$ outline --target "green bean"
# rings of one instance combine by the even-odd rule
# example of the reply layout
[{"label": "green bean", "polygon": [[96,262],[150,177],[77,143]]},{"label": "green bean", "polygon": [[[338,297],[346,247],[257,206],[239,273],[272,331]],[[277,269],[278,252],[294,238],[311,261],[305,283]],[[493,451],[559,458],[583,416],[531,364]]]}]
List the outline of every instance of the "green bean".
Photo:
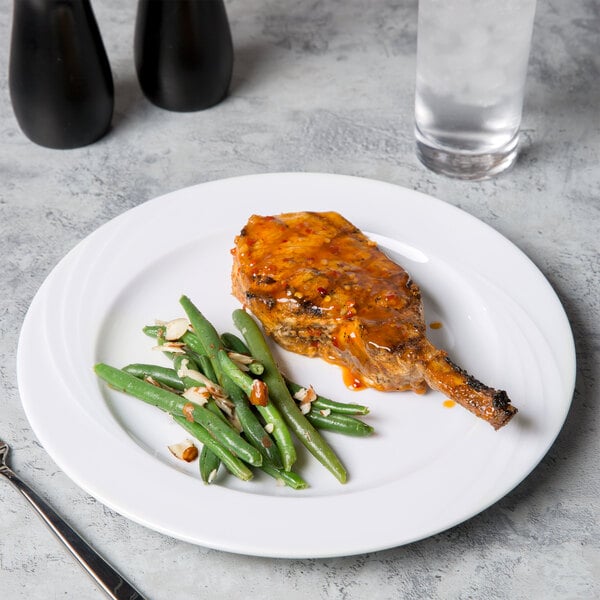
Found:
[{"label": "green bean", "polygon": [[[199,467],[201,477],[205,483],[210,483],[212,470],[218,470],[221,460],[208,446],[204,445],[200,454]],[[230,425],[226,417],[221,411],[214,400],[215,399],[210,399],[206,405],[207,409],[209,410],[228,426]]]},{"label": "green bean", "polygon": [[[246,398],[238,387],[231,382],[223,388],[235,406],[236,415],[249,442],[276,466],[281,466],[282,462],[278,448],[260,423],[251,409]],[[165,383],[179,379],[179,384],[175,389],[181,389],[189,387],[197,384],[189,378],[178,378],[177,373],[171,370],[165,379]],[[148,372],[154,373],[156,381],[163,383],[163,380],[158,376],[163,374],[149,369],[138,369],[135,374],[141,373],[142,377]],[[150,326],[143,329],[150,337],[155,333],[157,328]],[[177,354],[174,360],[175,364],[180,366],[181,360],[177,359],[182,355]],[[186,336],[196,336],[187,331]],[[212,366],[209,361],[208,366],[213,373]],[[197,356],[204,359],[208,360],[206,356]],[[187,368],[195,368],[194,363]],[[222,383],[227,384],[227,378]]]},{"label": "green bean", "polygon": [[262,453],[265,458],[278,467],[282,465],[282,459],[278,448],[257,418],[242,390],[232,382],[228,376],[224,374],[223,381],[223,386],[228,395],[235,407],[236,414],[241,424],[247,439],[251,443]]},{"label": "green bean", "polygon": [[[195,350],[208,356],[215,373],[218,381],[223,385],[225,375],[223,372],[218,356],[220,349],[225,352],[223,344],[218,333],[212,324],[199,310],[187,296],[183,295],[180,299],[180,303],[184,309],[194,331],[195,336],[190,335],[190,346]],[[278,431],[274,436],[277,443],[278,437],[285,436],[285,431]],[[286,460],[287,456],[282,456],[283,465],[287,468],[292,466]],[[283,454],[280,444],[278,444],[280,454]],[[264,431],[261,440],[267,434]],[[276,461],[276,457],[272,456],[272,460]],[[188,343],[185,335],[184,342]]]},{"label": "green bean", "polygon": [[[273,403],[267,400],[267,405],[255,405],[256,408],[265,421],[273,426],[272,435],[276,442],[280,454],[284,469],[289,471],[296,460],[297,456],[293,441],[288,428],[280,412]],[[221,349],[217,354],[220,366],[223,371],[252,401],[253,387],[257,382],[247,374],[240,370],[228,356],[225,350]]]},{"label": "green bean", "polygon": [[[205,375],[208,379],[214,383],[218,383],[217,378],[213,369],[210,361],[206,355],[200,354],[186,346],[186,354],[177,354],[175,357],[175,365],[178,370],[181,368],[183,358],[188,360],[187,368],[196,370]],[[187,340],[188,344],[191,343],[198,347],[197,337],[192,332],[186,332],[183,337]],[[177,357],[181,357],[180,361]]]},{"label": "green bean", "polygon": [[[194,330],[194,340],[192,340],[192,335],[190,335],[190,346],[195,345],[198,351],[202,354],[201,350],[210,360],[218,381],[223,385],[225,377],[222,368],[218,359],[218,353],[221,349],[225,352],[223,344],[216,330],[212,324],[198,309],[186,295],[180,297],[180,302]],[[260,439],[260,443],[257,439],[258,432],[252,433],[255,429],[254,425],[247,417],[246,426],[250,429],[246,433],[252,437],[255,444],[259,443],[259,447],[264,449],[259,451],[264,452],[264,450],[271,440],[268,437],[266,431],[263,430]],[[271,460],[275,462],[280,458],[274,454],[274,450],[269,451]],[[281,456],[284,466],[286,466],[285,457]],[[282,435],[279,431],[277,435]],[[279,451],[281,454],[281,449],[279,446]],[[247,413],[243,416],[248,417]]]},{"label": "green bean", "polygon": [[142,331],[146,335],[155,339],[157,339],[160,335],[161,330],[164,334],[165,329],[164,326],[152,325],[148,325],[150,326],[144,326]]},{"label": "green bean", "polygon": [[[205,387],[204,382],[196,380],[189,376],[179,377],[175,369],[146,364],[131,364],[122,368],[122,370],[140,379],[148,377],[152,378],[158,383],[169,387],[176,391],[184,391],[192,387]],[[210,409],[214,406],[213,413],[217,414],[227,421],[226,417],[224,416],[214,400],[209,400],[206,406]]]},{"label": "green bean", "polygon": [[[207,446],[202,446],[198,463],[201,478],[204,483],[211,483],[221,464],[221,459]],[[205,368],[200,371],[214,382],[214,374],[210,362],[204,364],[202,359],[207,357],[199,356],[197,360],[186,352],[185,354],[176,354],[173,358],[173,365],[178,372],[184,366],[188,369],[199,370],[198,362],[202,363]],[[229,425],[229,422],[219,408],[214,400],[210,399],[205,406]],[[187,386],[195,382],[189,377],[184,377],[182,382]],[[208,366],[208,374],[206,371]]]},{"label": "green bean", "polygon": [[284,469],[289,471],[295,462],[297,457],[296,451],[290,431],[280,412],[272,401],[265,406],[256,406],[257,410],[267,424],[272,426],[271,434],[277,444]]},{"label": "green bean", "polygon": [[[113,387],[159,408],[173,415],[188,417],[201,424],[208,430],[220,441],[231,449],[238,456],[245,461],[255,466],[262,464],[262,456],[259,451],[243,439],[230,426],[226,425],[208,409],[190,402],[178,395],[139,379],[128,373],[105,364],[100,363],[94,366],[96,374]],[[186,411],[189,405],[190,410]]]},{"label": "green bean", "polygon": [[158,346],[159,345],[163,345],[167,342],[165,336],[166,330],[164,327],[160,327],[157,331],[156,338]]},{"label": "green bean", "polygon": [[221,340],[225,347],[233,351],[241,354],[250,355],[250,351],[244,342],[235,334],[226,332],[221,335]]},{"label": "green bean", "polygon": [[[369,408],[363,405],[346,403],[339,402],[317,395],[316,400],[311,403],[313,408],[320,410],[325,410],[329,409],[333,412],[340,414],[355,415],[367,415],[369,412]],[[286,379],[286,384],[292,396],[304,387]]]},{"label": "green bean", "polygon": [[186,353],[178,353],[174,355],[172,360],[173,364],[173,367],[178,373],[184,365],[185,360],[185,365],[188,369],[199,370],[197,362],[194,357]]},{"label": "green bean", "polygon": [[161,384],[178,391],[185,391],[185,386],[182,380],[174,369],[150,364],[134,363],[123,367],[122,370],[138,378],[142,379],[149,377]]},{"label": "green bean", "polygon": [[242,461],[226,448],[217,441],[211,435],[204,427],[197,423],[188,421],[185,417],[174,415],[174,420],[193,436],[201,442],[204,446],[209,447],[212,452],[218,457],[229,471],[235,476],[246,481],[253,477],[253,473]]},{"label": "green bean", "polygon": [[[144,328],[144,332],[149,336],[152,331],[156,340],[158,347],[164,347],[168,342],[164,336],[166,331],[165,326],[151,326]],[[163,350],[162,353],[177,366],[184,359],[191,360],[191,357],[187,354],[179,352],[172,352],[167,350]],[[178,370],[178,366],[174,367]]]},{"label": "green bean", "polygon": [[203,444],[199,459],[199,469],[202,480],[206,483],[211,483],[214,477],[213,473],[217,472],[221,463],[221,459],[207,446]]},{"label": "green bean", "polygon": [[[174,369],[161,368],[152,370],[146,369],[150,376],[160,383],[166,384],[170,383],[172,388],[183,391],[197,383],[189,377],[180,378],[178,374],[182,366],[191,369],[198,370],[198,366],[194,358],[187,354],[176,353],[172,355]],[[210,483],[213,478],[212,473],[218,471],[221,464],[221,459],[207,446],[203,444],[198,463],[200,472],[200,476],[205,483]],[[227,420],[214,401],[210,400],[207,404],[206,407],[228,424]],[[131,375],[137,375],[133,371]],[[141,365],[147,367],[150,365]]]},{"label": "green bean", "polygon": [[223,372],[237,385],[241,388],[249,398],[252,394],[253,386],[255,380],[246,373],[240,370],[231,358],[230,358],[225,350],[221,349],[217,354],[218,363]]},{"label": "green bean", "polygon": [[339,414],[333,412],[327,415],[323,415],[319,410],[315,410],[314,403],[310,411],[305,417],[317,428],[352,436],[363,437],[371,435],[374,431],[373,427],[356,418],[349,415]]},{"label": "green bean", "polygon": [[199,342],[204,351],[199,353],[207,355],[220,382],[217,354],[219,349],[224,348],[221,340],[215,328],[198,309],[187,296],[183,295],[180,299],[180,303],[184,309]]},{"label": "green bean", "polygon": [[290,431],[280,412],[272,401],[265,406],[256,406],[257,410],[263,418],[266,424],[271,425],[272,429],[271,433],[276,442],[278,448],[282,457],[282,462],[284,469],[289,471],[296,461],[297,454]]},{"label": "green bean", "polygon": [[[210,360],[207,356],[203,355],[198,355],[198,360],[200,369],[208,379],[215,383],[218,383],[218,379],[216,374],[213,368]],[[190,334],[191,338],[193,334]]]},{"label": "green bean", "polygon": [[365,415],[369,414],[370,410],[367,406],[350,403],[344,403],[331,400],[322,396],[318,395],[316,400],[311,403],[314,408],[320,410],[331,410],[332,413],[351,416],[354,415]]},{"label": "green bean", "polygon": [[206,404],[206,409],[213,413],[216,416],[225,424],[231,427],[231,425],[226,417],[221,410],[217,404],[214,399],[210,398]]},{"label": "green bean", "polygon": [[[221,335],[221,339],[226,348],[236,353],[251,357],[251,353],[243,341],[237,336],[231,333],[225,333]],[[254,360],[247,365],[249,372],[257,376],[263,375],[264,367],[259,361]]]},{"label": "green bean", "polygon": [[308,485],[304,479],[294,472],[285,470],[278,468],[267,462],[263,462],[260,469],[272,477],[283,482],[286,485],[294,489],[304,489],[308,487]]},{"label": "green bean", "polygon": [[204,356],[205,358],[208,356],[203,346],[198,338],[194,333],[190,332],[186,332],[182,338],[183,343],[195,354],[199,362],[200,361],[200,357]]},{"label": "green bean", "polygon": [[[179,340],[186,345],[186,354],[164,352],[165,355],[174,360],[178,357],[191,359],[196,364],[196,368],[217,384],[217,379],[216,375],[204,348],[195,334],[188,330]],[[145,334],[158,340],[161,332],[165,330],[163,326],[146,326],[142,329]]]},{"label": "green bean", "polygon": [[[166,330],[164,326],[157,326],[156,330],[156,334],[155,338],[158,346],[163,346],[166,342],[165,334]],[[163,351],[163,353],[169,360],[173,360],[174,356],[174,353],[167,351]]]},{"label": "green bean", "polygon": [[[197,384],[195,381],[187,377],[182,380],[174,369],[144,364],[131,364],[123,368],[123,370],[139,378],[143,378],[150,377],[162,385],[166,385],[177,391],[183,391],[191,385]],[[200,454],[200,471],[202,479],[207,482],[206,478],[214,469],[218,469],[221,461],[208,446],[204,445]],[[207,408],[227,422],[225,417],[217,406],[214,401],[208,401]],[[174,365],[181,365],[181,359],[187,355],[176,354],[174,357]],[[188,368],[193,368],[196,366],[193,362]]]},{"label": "green bean", "polygon": [[[121,369],[139,378],[151,377],[160,384],[168,386],[177,391],[184,391],[192,387],[205,387],[204,381],[199,381],[188,375],[180,377],[178,373],[183,366],[183,360],[187,361],[185,367],[191,370],[195,370],[201,373],[196,363],[189,355],[176,353],[173,358],[174,368],[169,368],[147,364],[131,364]],[[226,420],[217,406],[216,411]]]},{"label": "green bean", "polygon": [[[140,379],[148,377],[152,378],[159,384],[170,387],[174,390],[182,392],[191,387],[205,387],[204,382],[198,381],[192,377],[188,376],[180,377],[176,369],[149,364],[135,363],[123,367],[122,370]],[[197,368],[194,362],[187,367],[192,369]],[[176,358],[184,355],[177,354]]]},{"label": "green bean", "polygon": [[[211,365],[206,356],[199,355],[189,350],[184,353],[173,353],[171,357],[177,377],[179,372],[184,366],[190,370],[194,370],[204,375],[213,382],[216,383],[216,378]],[[183,389],[191,387],[195,387],[199,385],[204,386],[204,382],[195,380],[189,377],[181,378],[184,385]],[[186,336],[192,336],[194,335],[187,331]],[[184,365],[184,360],[187,363]],[[157,381],[160,381],[157,376]]]},{"label": "green bean", "polygon": [[182,380],[186,389],[194,387],[206,387],[206,382],[195,379],[192,374],[188,374],[184,376],[183,375]]},{"label": "green bean", "polygon": [[253,362],[247,365],[249,372],[256,376],[261,376],[264,372],[264,365],[256,361],[253,361]]},{"label": "green bean", "polygon": [[329,445],[302,413],[291,396],[283,378],[276,365],[267,343],[254,319],[243,310],[239,309],[233,312],[234,323],[243,336],[253,356],[265,366],[265,372],[263,378],[268,387],[271,400],[276,404],[286,422],[302,443],[341,483],[345,483],[347,479],[347,473],[344,467]]},{"label": "green bean", "polygon": [[[199,363],[201,369],[208,378],[216,382],[213,378],[214,374],[211,372],[206,372],[205,367],[206,363],[203,359],[208,358],[206,353],[198,338],[194,333],[187,331],[179,340],[188,347],[188,355],[195,363]],[[164,326],[144,326],[143,332],[148,336],[159,340],[161,332],[164,332]],[[178,354],[172,353],[168,353],[173,360]]]}]

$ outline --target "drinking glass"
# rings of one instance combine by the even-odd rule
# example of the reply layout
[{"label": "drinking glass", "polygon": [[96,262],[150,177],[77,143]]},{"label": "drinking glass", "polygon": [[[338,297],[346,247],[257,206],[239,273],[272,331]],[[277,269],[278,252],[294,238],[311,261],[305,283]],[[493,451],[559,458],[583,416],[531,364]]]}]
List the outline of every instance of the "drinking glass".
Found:
[{"label": "drinking glass", "polygon": [[415,110],[415,132],[418,157],[425,166],[438,173],[463,179],[485,179],[507,170],[516,162],[527,68],[537,0],[419,0]]}]

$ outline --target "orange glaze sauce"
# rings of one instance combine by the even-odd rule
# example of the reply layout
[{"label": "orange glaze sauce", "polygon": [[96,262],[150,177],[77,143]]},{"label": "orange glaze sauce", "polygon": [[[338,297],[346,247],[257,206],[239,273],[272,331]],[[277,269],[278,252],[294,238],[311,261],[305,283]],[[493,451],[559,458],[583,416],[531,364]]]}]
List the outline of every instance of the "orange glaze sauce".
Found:
[{"label": "orange glaze sauce", "polygon": [[453,408],[456,404],[456,402],[454,400],[448,399],[443,402],[443,406],[447,408]]},{"label": "orange glaze sauce", "polygon": [[[252,217],[236,241],[238,256],[244,257],[253,283],[249,290],[259,296],[267,294],[283,315],[297,315],[298,328],[307,334],[305,342],[308,355],[317,356],[342,367],[344,384],[351,390],[359,390],[367,387],[357,373],[341,365],[344,354],[351,352],[357,332],[356,317],[361,321],[361,340],[382,349],[391,349],[406,335],[401,324],[390,323],[390,314],[415,307],[415,315],[420,298],[417,286],[413,285],[407,273],[380,252],[376,245],[336,213],[316,215],[309,213],[298,213],[285,217]],[[327,351],[320,351],[318,328],[312,335],[309,310],[311,306],[322,311],[329,321],[339,325],[330,342],[340,353],[335,357],[326,356]],[[357,264],[366,268],[356,268]]]},{"label": "orange glaze sauce", "polygon": [[362,381],[359,376],[353,373],[348,367],[341,366],[343,382],[347,388],[353,391],[357,391],[365,389],[366,385]]},{"label": "orange glaze sauce", "polygon": [[[353,371],[338,357],[330,355],[319,354],[319,356],[327,362],[340,368],[341,370],[343,383],[350,391],[359,391],[367,388],[368,387],[362,380],[359,374],[358,374]],[[336,336],[332,336],[332,340],[335,347],[339,348],[339,343]]]},{"label": "orange glaze sauce", "polygon": [[[306,213],[298,213],[285,221],[277,217],[251,218],[242,235],[237,237],[238,251],[255,270],[251,275],[259,285],[272,281],[268,290],[270,296],[278,302],[301,302],[306,306],[312,305],[325,311],[329,318],[338,321],[343,328],[344,321],[352,321],[356,316],[369,325],[368,340],[380,347],[392,347],[398,341],[395,328],[389,326],[390,311],[403,309],[412,295],[418,295],[418,290],[409,288],[409,275],[384,255],[375,244],[336,213],[325,213],[326,219]],[[368,269],[355,268],[356,263],[368,265]],[[259,294],[266,288],[259,288]],[[346,345],[340,338],[340,345]]]},{"label": "orange glaze sauce", "polygon": [[434,321],[429,324],[430,328],[435,330],[440,329],[444,326],[443,325],[442,323],[438,321]]}]

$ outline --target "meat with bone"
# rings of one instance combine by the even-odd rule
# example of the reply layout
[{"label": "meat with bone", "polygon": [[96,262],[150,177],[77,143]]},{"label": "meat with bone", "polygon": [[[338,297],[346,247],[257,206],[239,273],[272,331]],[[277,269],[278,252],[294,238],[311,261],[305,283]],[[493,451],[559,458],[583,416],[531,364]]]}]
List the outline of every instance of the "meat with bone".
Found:
[{"label": "meat with bone", "polygon": [[498,429],[507,423],[517,411],[504,391],[486,386],[452,362],[445,351],[436,348],[427,338],[420,289],[405,270],[391,260],[355,226],[336,212],[300,212],[271,216],[252,216],[235,241],[232,277],[233,293],[261,322],[267,334],[271,336],[285,349],[308,356],[317,356],[351,370],[365,385],[382,391],[407,390],[422,394],[429,387],[442,393]]}]

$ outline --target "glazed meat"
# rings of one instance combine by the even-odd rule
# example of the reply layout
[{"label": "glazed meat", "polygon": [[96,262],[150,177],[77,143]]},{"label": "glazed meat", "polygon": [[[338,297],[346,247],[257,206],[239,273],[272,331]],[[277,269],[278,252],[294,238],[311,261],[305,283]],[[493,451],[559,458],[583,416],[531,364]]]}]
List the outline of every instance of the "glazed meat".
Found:
[{"label": "glazed meat", "polygon": [[505,392],[484,385],[452,362],[444,351],[434,347],[427,337],[420,291],[404,269],[392,261],[357,228],[337,213],[300,212],[265,217],[253,215],[235,241],[232,277],[233,293],[261,322],[266,333],[274,338],[285,349],[308,356],[317,356],[346,368],[364,385],[383,391],[406,390],[422,393],[429,387],[442,393],[498,429],[508,422],[517,411]]}]

